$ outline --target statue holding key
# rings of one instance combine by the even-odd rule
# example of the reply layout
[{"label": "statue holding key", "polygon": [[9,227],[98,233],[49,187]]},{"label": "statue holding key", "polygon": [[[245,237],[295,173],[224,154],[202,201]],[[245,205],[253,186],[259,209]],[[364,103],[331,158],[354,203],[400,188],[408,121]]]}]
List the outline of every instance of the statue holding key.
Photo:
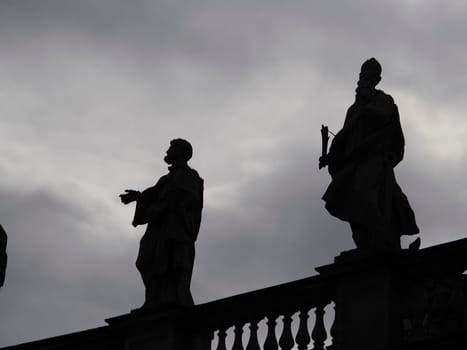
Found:
[{"label": "statue holding key", "polygon": [[[414,214],[406,197],[395,179],[394,168],[403,158],[405,141],[400,123],[398,109],[391,96],[375,88],[381,79],[381,66],[376,59],[372,58],[363,63],[357,85],[355,102],[348,109],[343,127],[335,136],[327,153],[327,145],[329,136],[327,127],[322,127],[323,152],[319,160],[320,169],[327,166],[332,180],[323,197],[326,208],[331,215],[350,223],[353,239],[358,249],[373,251],[380,250],[399,250],[401,235],[414,235],[419,233]],[[415,244],[420,243],[418,238]]]}]

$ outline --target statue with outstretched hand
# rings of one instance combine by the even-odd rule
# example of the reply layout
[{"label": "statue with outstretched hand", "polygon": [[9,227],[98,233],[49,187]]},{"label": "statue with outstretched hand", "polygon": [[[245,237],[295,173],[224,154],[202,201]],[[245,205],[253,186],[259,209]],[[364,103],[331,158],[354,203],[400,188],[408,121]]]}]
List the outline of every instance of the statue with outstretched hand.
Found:
[{"label": "statue with outstretched hand", "polygon": [[192,158],[192,145],[184,139],[175,139],[171,141],[164,160],[169,166],[169,173],[161,177],[155,185],[141,192],[129,189],[120,195],[121,203],[126,204],[136,202],[135,214],[132,224],[135,226],[147,224],[146,231],[141,240],[136,266],[142,277],[145,288],[145,302],[142,308],[155,308],[177,306],[190,306],[194,304],[190,290],[190,286],[195,254],[195,243],[200,227],[203,204],[203,179],[186,163]]}]

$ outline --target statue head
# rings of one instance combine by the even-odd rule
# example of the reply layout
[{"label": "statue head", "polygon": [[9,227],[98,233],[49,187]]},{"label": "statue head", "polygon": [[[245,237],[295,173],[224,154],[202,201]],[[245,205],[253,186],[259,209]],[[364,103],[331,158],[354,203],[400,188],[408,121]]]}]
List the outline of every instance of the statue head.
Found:
[{"label": "statue head", "polygon": [[183,139],[180,138],[170,141],[170,146],[166,153],[164,160],[167,164],[184,163],[191,159],[192,155],[192,147],[190,143]]},{"label": "statue head", "polygon": [[373,88],[381,81],[381,76],[382,68],[380,64],[376,59],[372,57],[364,62],[361,67],[361,70],[359,76],[358,86],[364,88]]}]

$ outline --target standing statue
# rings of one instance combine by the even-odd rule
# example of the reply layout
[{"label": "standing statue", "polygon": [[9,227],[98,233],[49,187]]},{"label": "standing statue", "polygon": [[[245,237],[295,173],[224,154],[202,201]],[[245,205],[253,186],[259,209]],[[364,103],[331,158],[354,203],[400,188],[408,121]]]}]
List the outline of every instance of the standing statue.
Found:
[{"label": "standing statue", "polygon": [[[328,154],[324,151],[320,159],[320,168],[327,166],[332,180],[323,197],[326,208],[331,215],[350,223],[353,239],[358,249],[373,250],[399,250],[401,235],[414,235],[419,233],[413,212],[406,197],[397,183],[393,168],[403,159],[405,142],[400,123],[398,109],[392,97],[375,88],[381,79],[381,66],[375,57],[363,62],[357,86],[355,102],[348,108],[343,128],[335,135]],[[323,135],[323,146],[326,145],[328,135]]]},{"label": "standing statue", "polygon": [[6,271],[7,261],[7,254],[6,250],[7,244],[7,235],[2,226],[0,224],[0,286],[1,288],[4,284]]},{"label": "standing statue", "polygon": [[133,190],[127,190],[120,196],[122,203],[126,204],[136,201],[136,208],[132,226],[147,224],[147,229],[141,240],[136,266],[141,274],[145,288],[145,301],[143,308],[155,308],[173,306],[190,306],[194,304],[190,290],[190,286],[195,254],[195,243],[200,227],[203,202],[203,180],[194,169],[190,168],[187,163],[192,156],[192,147],[188,141],[181,139],[176,139],[171,141],[164,160],[169,166],[169,173],[161,177],[155,185],[141,192]]}]

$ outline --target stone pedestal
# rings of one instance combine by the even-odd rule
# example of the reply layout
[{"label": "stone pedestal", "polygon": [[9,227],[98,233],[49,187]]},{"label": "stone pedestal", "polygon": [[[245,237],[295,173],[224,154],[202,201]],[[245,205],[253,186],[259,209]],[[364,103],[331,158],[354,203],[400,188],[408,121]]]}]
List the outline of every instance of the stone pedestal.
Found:
[{"label": "stone pedestal", "polygon": [[189,310],[182,308],[176,308],[163,311],[135,310],[128,314],[112,318],[106,320],[110,329],[112,342],[111,349],[132,350],[147,350],[151,349],[169,350],[204,349],[202,340],[195,336],[193,329],[189,325]]},{"label": "stone pedestal", "polygon": [[334,281],[336,294],[334,298],[336,305],[336,313],[333,332],[335,336],[333,350],[355,349],[366,350],[386,349],[399,342],[400,338],[400,319],[398,315],[399,298],[397,265],[399,253],[385,253],[368,255],[355,250],[353,251],[345,252],[336,258],[334,264],[323,266],[316,269],[324,277],[328,277]]}]

